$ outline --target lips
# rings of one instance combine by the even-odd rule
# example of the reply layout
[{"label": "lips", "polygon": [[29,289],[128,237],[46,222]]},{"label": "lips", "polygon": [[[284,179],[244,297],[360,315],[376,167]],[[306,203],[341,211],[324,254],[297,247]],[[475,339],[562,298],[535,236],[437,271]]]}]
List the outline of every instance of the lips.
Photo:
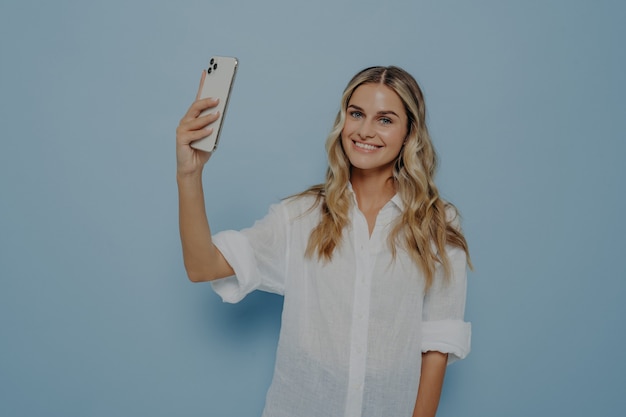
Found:
[{"label": "lips", "polygon": [[356,147],[364,150],[373,151],[378,149],[382,147],[381,146],[377,146],[360,142],[354,141],[353,142],[355,146]]}]

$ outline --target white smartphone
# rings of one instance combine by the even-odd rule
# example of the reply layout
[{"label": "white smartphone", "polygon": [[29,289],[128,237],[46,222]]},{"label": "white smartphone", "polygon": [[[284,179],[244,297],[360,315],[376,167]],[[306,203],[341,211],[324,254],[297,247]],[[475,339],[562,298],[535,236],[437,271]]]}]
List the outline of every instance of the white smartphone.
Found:
[{"label": "white smartphone", "polygon": [[211,112],[220,111],[220,118],[210,125],[213,129],[212,133],[208,136],[204,138],[190,143],[193,148],[208,152],[214,152],[218,145],[221,129],[226,112],[230,96],[238,65],[238,61],[235,57],[214,56],[209,60],[209,65],[206,71],[206,75],[199,98],[213,97],[219,99],[218,105],[203,112],[201,116]]}]

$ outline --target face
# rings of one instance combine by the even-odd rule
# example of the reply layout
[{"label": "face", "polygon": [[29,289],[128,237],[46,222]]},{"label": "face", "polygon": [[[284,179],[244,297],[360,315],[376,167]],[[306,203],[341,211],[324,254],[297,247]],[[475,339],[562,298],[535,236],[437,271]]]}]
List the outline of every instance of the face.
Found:
[{"label": "face", "polygon": [[377,172],[391,177],[394,164],[403,146],[407,133],[407,116],[402,101],[395,91],[383,84],[363,84],[356,89],[352,95],[347,107],[345,124],[342,131],[341,138],[344,151],[351,164],[353,173],[360,170],[372,173]]}]

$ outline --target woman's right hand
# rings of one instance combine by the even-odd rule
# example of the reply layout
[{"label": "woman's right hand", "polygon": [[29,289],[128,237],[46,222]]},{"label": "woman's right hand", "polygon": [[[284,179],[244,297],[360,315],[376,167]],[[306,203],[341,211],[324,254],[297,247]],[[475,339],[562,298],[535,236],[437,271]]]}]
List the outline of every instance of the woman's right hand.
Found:
[{"label": "woman's right hand", "polygon": [[176,130],[176,142],[177,176],[184,176],[202,173],[201,172],[204,165],[209,159],[212,153],[195,149],[190,146],[191,142],[201,139],[211,134],[213,129],[209,126],[221,116],[216,110],[203,116],[199,116],[204,110],[214,108],[218,103],[217,99],[210,98],[198,99],[207,73],[203,71],[196,99],[181,120]]}]

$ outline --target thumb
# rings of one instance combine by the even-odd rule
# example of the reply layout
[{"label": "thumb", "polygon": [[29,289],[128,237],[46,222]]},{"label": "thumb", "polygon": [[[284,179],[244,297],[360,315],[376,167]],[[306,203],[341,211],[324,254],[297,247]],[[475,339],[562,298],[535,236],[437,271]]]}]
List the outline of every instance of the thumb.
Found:
[{"label": "thumb", "polygon": [[197,101],[200,97],[205,79],[206,77],[206,70],[203,70],[199,86],[196,97],[196,99]]}]

